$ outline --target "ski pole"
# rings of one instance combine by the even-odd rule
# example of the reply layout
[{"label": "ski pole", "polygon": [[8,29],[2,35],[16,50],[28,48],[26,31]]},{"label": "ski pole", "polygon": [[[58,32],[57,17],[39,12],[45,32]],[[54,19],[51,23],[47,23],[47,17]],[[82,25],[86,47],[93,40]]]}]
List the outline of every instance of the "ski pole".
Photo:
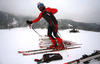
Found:
[{"label": "ski pole", "polygon": [[36,30],[32,27],[33,30],[41,37],[42,37]]},{"label": "ski pole", "polygon": [[31,24],[29,24],[29,28],[31,29],[31,26],[32,28],[41,38],[42,36],[32,27]]}]

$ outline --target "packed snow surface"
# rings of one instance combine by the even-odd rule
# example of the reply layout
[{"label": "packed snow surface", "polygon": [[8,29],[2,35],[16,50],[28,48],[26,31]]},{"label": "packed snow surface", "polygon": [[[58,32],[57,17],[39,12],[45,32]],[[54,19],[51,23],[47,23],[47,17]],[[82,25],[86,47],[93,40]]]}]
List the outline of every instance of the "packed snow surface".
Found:
[{"label": "packed snow surface", "polygon": [[[41,59],[43,55],[43,54],[32,55],[28,56],[23,56],[23,55],[18,53],[19,50],[32,50],[39,49],[39,37],[40,39],[39,35],[36,34],[33,30],[28,28],[29,27],[24,27],[26,28],[22,28],[6,29],[0,29],[0,64],[36,64],[38,63],[34,62],[34,59]],[[53,53],[60,53],[63,57],[63,59],[62,60],[54,61],[53,61],[47,64],[63,64],[70,61],[80,58],[83,54],[87,54],[88,55],[92,53],[93,52],[95,51],[93,50],[100,50],[100,32],[95,32],[82,30],[78,30],[81,32],[77,33],[69,33],[69,29],[65,29],[67,30],[59,30],[59,32],[61,36],[64,40],[67,40],[75,42],[82,44],[81,47],[81,48],[69,50],[65,51],[67,50],[55,52],[51,52]],[[46,35],[47,33],[47,29],[35,29],[38,33],[42,35]],[[89,63],[92,64],[100,64],[100,61],[93,60]],[[46,64],[48,63],[44,63],[42,64]]]}]

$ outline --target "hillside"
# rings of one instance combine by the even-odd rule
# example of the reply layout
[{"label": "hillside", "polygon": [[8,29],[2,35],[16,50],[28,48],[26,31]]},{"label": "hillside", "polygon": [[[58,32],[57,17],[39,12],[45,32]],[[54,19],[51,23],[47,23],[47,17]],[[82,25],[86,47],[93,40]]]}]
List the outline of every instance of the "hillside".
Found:
[{"label": "hillside", "polygon": [[26,21],[27,20],[32,20],[34,18],[28,17],[19,16],[13,15],[5,12],[1,12],[0,10],[0,29],[6,29],[19,27],[23,27],[27,26]]},{"label": "hillside", "polygon": [[[27,26],[26,21],[27,20],[33,20],[37,17],[26,17],[13,15],[5,12],[1,12],[0,10],[0,29],[7,29],[19,27],[26,27]],[[76,22],[72,20],[64,19],[58,19],[58,22],[59,26],[58,24],[59,29],[69,29],[68,23],[69,24],[73,26],[72,28],[76,28],[85,30],[94,31],[100,32],[100,24],[92,23],[88,23]],[[34,28],[47,28],[47,22],[43,19],[41,19],[41,20],[33,25]]]}]

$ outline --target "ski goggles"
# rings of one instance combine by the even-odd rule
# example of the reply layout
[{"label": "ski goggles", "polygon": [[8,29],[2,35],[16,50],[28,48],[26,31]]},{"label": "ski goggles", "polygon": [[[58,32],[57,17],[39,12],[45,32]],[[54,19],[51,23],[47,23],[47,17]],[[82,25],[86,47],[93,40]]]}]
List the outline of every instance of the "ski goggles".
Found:
[{"label": "ski goggles", "polygon": [[41,2],[38,6],[39,9],[41,6],[44,6]]}]

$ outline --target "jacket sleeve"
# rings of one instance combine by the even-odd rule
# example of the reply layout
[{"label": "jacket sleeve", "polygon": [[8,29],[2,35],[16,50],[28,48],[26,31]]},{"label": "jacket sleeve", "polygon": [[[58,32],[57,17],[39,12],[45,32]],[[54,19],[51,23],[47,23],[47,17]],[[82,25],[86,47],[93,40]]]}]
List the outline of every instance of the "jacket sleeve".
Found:
[{"label": "jacket sleeve", "polygon": [[42,17],[41,15],[43,14],[41,12],[38,17],[34,20],[32,22],[34,23],[39,21]]},{"label": "jacket sleeve", "polygon": [[58,10],[56,8],[52,8],[48,7],[48,11],[51,12],[53,13],[51,14],[55,14]]}]

